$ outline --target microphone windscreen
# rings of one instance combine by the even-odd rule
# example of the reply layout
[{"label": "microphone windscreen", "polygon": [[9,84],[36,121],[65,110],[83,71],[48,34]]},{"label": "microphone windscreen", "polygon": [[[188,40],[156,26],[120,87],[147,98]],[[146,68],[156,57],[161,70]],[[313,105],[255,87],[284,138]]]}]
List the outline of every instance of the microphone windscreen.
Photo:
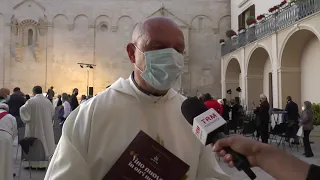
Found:
[{"label": "microphone windscreen", "polygon": [[196,97],[192,97],[187,99],[182,103],[181,107],[181,111],[186,120],[192,125],[193,125],[193,122],[194,118],[203,113],[207,111],[208,109],[203,102]]}]

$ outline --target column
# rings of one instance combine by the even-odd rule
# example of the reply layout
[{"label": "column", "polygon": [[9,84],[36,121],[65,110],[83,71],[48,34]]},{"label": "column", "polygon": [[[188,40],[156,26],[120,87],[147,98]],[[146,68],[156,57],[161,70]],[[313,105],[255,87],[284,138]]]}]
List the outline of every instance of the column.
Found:
[{"label": "column", "polygon": [[226,86],[225,77],[225,73],[224,75],[225,69],[224,64],[225,62],[223,57],[221,57],[221,92],[222,98],[226,98]]},{"label": "column", "polygon": [[55,70],[51,67],[53,67],[53,29],[52,24],[48,24],[47,27],[47,32],[45,36],[46,36],[46,50],[45,55],[46,69],[45,90],[46,90],[51,86],[55,86],[53,83],[53,79],[51,78],[55,78],[51,75],[53,75],[52,71]]},{"label": "column", "polygon": [[12,57],[10,52],[11,44],[10,40],[11,32],[11,25],[10,20],[8,23],[7,21],[3,29],[3,36],[2,34],[3,39],[2,44],[3,42],[3,52],[2,50],[3,56],[2,54],[4,71],[3,76],[3,86],[8,88],[11,89],[13,88],[11,84],[11,64],[10,62]]},{"label": "column", "polygon": [[1,88],[5,85],[3,84],[4,82],[4,72],[5,68],[4,63],[4,45],[3,43],[4,39],[3,39],[4,37],[3,32],[5,24],[3,16],[0,13],[0,88]]},{"label": "column", "polygon": [[273,107],[276,108],[281,108],[281,93],[279,93],[279,89],[280,84],[279,82],[280,72],[279,74],[278,70],[280,66],[280,59],[278,59],[279,50],[277,38],[277,34],[276,32],[273,36],[272,34],[272,49],[271,53],[272,71],[272,77],[273,99]]}]

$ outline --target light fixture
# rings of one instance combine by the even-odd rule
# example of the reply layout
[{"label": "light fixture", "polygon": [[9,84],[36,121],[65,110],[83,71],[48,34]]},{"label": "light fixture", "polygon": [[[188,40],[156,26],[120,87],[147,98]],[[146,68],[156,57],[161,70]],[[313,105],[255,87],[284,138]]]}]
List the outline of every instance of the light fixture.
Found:
[{"label": "light fixture", "polygon": [[239,86],[236,90],[237,92],[241,92],[241,88]]}]

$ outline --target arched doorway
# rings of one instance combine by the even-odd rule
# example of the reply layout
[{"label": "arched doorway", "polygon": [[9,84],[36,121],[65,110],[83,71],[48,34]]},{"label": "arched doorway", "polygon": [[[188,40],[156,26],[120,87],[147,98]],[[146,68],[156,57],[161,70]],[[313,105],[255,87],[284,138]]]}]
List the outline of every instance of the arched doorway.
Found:
[{"label": "arched doorway", "polygon": [[233,92],[230,94],[226,93],[226,98],[229,100],[233,99],[240,96],[240,92],[239,94],[236,90],[239,86],[241,88],[240,83],[241,85],[241,70],[240,65],[237,59],[234,58],[230,60],[227,66],[226,72],[225,75],[225,89],[226,91],[230,90]]},{"label": "arched doorway", "polygon": [[301,106],[303,101],[308,100],[312,102],[320,102],[320,94],[315,92],[320,86],[317,79],[318,78],[320,63],[319,59],[320,55],[319,48],[320,50],[320,44],[318,39],[314,33],[308,30],[299,30],[290,36],[284,46],[281,58],[281,66],[280,70],[281,82],[281,97],[282,107],[286,106],[286,97],[291,96],[296,103]]},{"label": "arched doorway", "polygon": [[255,106],[259,105],[259,98],[260,94],[265,94],[268,98],[271,106],[273,101],[272,79],[272,67],[270,57],[267,51],[262,47],[257,47],[253,52],[249,59],[248,65],[247,78],[247,91],[248,109],[252,109],[254,104]]}]

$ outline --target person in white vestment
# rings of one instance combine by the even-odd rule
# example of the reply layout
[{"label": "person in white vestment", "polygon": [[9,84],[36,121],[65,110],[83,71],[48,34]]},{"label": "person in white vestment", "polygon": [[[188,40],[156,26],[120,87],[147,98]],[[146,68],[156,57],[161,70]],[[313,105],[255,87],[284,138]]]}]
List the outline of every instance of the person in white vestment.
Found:
[{"label": "person in white vestment", "polygon": [[12,162],[13,158],[12,154],[13,148],[13,141],[14,139],[17,135],[17,126],[16,119],[12,115],[8,114],[9,110],[9,106],[7,104],[7,100],[8,102],[10,96],[9,95],[10,93],[8,89],[6,89],[2,88],[1,90],[0,88],[0,180],[13,180],[13,166]]},{"label": "person in white vestment", "polygon": [[154,17],[136,25],[132,37],[132,43],[127,44],[127,50],[129,58],[135,70],[128,79],[121,78],[104,91],[80,106],[70,114],[64,125],[62,135],[46,174],[45,180],[101,180],[107,173],[137,134],[141,130],[159,142],[166,148],[189,165],[190,169],[187,175],[189,180],[219,179],[224,180],[229,178],[222,170],[216,160],[210,146],[204,147],[192,132],[192,128],[181,113],[181,104],[186,99],[171,88],[182,73],[184,60],[183,55],[185,47],[183,34],[179,28],[172,20],[162,17]]},{"label": "person in white vestment", "polygon": [[[45,151],[47,157],[51,156],[54,152],[55,148],[55,145],[53,129],[53,123],[52,119],[54,114],[54,108],[52,104],[42,93],[42,88],[39,86],[34,86],[33,91],[34,97],[27,101],[25,105],[20,108],[20,114],[21,118],[26,124],[25,137],[34,137],[40,139],[43,144]],[[31,162],[31,166],[34,168],[44,168],[47,166],[47,162]]]}]

